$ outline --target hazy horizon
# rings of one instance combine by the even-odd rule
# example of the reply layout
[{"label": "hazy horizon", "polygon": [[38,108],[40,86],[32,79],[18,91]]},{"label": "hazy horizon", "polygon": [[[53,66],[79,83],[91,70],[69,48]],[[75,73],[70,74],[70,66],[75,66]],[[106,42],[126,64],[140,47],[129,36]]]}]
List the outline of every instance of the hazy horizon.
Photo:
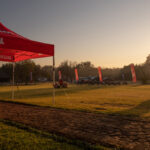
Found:
[{"label": "hazy horizon", "polygon": [[[128,0],[124,1],[116,0],[49,0],[40,1],[42,0],[12,0],[14,1],[5,0],[1,1],[0,10],[0,21],[6,26],[17,33],[34,40],[53,44],[55,45],[56,59],[56,65],[58,65],[65,60],[76,61],[76,62],[91,61],[95,66],[108,67],[122,67],[131,63],[138,64],[145,62],[146,58],[150,53],[150,8],[149,10],[150,1],[144,0]],[[37,59],[35,62],[41,65],[48,65],[52,63],[51,58]]]}]

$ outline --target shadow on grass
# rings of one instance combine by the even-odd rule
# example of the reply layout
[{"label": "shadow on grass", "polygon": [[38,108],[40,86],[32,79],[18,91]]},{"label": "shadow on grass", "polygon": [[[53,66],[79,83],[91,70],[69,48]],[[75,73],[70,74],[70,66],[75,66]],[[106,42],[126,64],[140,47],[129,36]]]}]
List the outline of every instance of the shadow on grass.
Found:
[{"label": "shadow on grass", "polygon": [[[52,96],[53,92],[53,88],[42,88],[40,89],[34,89],[16,90],[15,93],[15,98],[17,99],[32,98],[48,97]],[[92,86],[79,86],[66,88],[60,89],[55,89],[55,92],[57,96],[59,96],[69,94],[77,93],[83,91],[91,90],[100,88],[100,86],[94,86],[90,85]],[[0,98],[3,99],[11,99],[11,91],[6,91],[8,92],[0,92]]]},{"label": "shadow on grass", "polygon": [[145,114],[150,112],[150,100],[147,100],[134,107],[130,109],[124,111],[120,111],[119,114],[121,114],[131,116],[138,116],[139,117],[144,115]]},{"label": "shadow on grass", "polygon": [[92,143],[87,143],[86,141],[82,141],[74,138],[70,138],[62,135],[55,135],[57,134],[42,131],[35,128],[30,127],[20,123],[14,122],[10,120],[8,120],[0,119],[0,123],[2,123],[8,126],[18,128],[16,129],[20,129],[27,132],[34,134],[39,137],[51,139],[57,142],[65,144],[64,143],[71,145],[73,145],[79,148],[79,149],[88,150],[120,150],[118,147],[118,149],[113,147],[109,145],[107,145],[107,148],[105,147],[106,145],[105,146],[90,144]]}]

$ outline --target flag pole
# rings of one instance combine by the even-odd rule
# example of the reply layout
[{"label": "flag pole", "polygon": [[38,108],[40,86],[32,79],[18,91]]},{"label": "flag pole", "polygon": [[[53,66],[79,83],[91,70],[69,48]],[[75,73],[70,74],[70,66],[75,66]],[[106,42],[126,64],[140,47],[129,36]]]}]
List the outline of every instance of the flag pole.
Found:
[{"label": "flag pole", "polygon": [[13,66],[12,77],[12,100],[14,100],[14,78],[15,66],[15,62],[13,62]]},{"label": "flag pole", "polygon": [[55,56],[53,56],[53,101],[52,102],[54,106],[55,103]]}]

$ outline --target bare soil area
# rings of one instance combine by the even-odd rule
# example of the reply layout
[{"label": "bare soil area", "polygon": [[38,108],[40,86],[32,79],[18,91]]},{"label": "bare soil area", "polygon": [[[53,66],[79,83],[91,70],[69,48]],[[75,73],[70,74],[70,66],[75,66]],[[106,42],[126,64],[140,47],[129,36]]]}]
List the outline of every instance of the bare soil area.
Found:
[{"label": "bare soil area", "polygon": [[120,147],[125,149],[142,150],[150,150],[150,119],[143,119],[135,117],[131,117],[116,115],[97,114],[93,113],[59,109],[44,107],[37,106],[33,106],[4,102],[0,102],[0,118],[9,120],[24,124],[29,126],[35,128],[52,133],[65,136],[69,138],[83,140],[95,144],[107,145],[111,146]]}]

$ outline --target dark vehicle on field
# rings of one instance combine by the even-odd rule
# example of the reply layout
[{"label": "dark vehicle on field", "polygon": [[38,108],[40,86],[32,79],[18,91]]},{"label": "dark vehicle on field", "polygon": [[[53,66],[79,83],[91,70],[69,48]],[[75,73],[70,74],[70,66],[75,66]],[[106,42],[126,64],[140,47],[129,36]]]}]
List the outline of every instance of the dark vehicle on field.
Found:
[{"label": "dark vehicle on field", "polygon": [[119,81],[117,81],[107,77],[106,76],[103,80],[103,81],[105,85],[121,85],[121,82]]},{"label": "dark vehicle on field", "polygon": [[122,82],[117,80],[111,79],[113,78],[104,77],[103,80],[103,84],[106,85],[127,85],[127,82],[126,81],[122,81]]},{"label": "dark vehicle on field", "polygon": [[78,82],[76,83],[81,84],[89,84],[90,78],[91,77],[80,77]]},{"label": "dark vehicle on field", "polygon": [[90,78],[91,80],[90,79],[89,84],[102,84],[104,83],[99,81],[99,77],[98,76],[94,76]]},{"label": "dark vehicle on field", "polygon": [[95,76],[90,76],[88,77],[80,77],[78,82],[76,83],[81,84],[100,84],[99,79],[99,77]]}]

